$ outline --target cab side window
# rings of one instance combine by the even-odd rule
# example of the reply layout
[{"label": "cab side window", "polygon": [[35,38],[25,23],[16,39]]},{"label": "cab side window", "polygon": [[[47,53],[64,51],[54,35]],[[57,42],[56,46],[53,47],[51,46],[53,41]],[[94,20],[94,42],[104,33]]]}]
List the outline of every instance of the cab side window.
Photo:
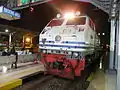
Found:
[{"label": "cab side window", "polygon": [[92,20],[90,19],[89,18],[89,23],[90,27],[94,30],[94,24]]}]

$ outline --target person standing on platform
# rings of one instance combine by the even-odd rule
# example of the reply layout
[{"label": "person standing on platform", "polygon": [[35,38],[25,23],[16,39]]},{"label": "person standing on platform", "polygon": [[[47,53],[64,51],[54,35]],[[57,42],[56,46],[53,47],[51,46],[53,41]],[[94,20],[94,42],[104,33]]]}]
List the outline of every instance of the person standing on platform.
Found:
[{"label": "person standing on platform", "polygon": [[15,49],[14,45],[10,52],[10,55],[15,55],[16,57],[16,58],[15,62],[13,62],[11,67],[12,69],[14,64],[15,64],[15,68],[17,68],[18,55],[18,54],[15,50]]}]

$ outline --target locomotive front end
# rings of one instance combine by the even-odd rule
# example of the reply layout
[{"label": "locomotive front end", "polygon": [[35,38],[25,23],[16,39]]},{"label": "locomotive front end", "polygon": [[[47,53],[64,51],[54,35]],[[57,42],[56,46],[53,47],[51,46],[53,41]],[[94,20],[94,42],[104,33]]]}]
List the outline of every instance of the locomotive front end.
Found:
[{"label": "locomotive front end", "polygon": [[[75,76],[81,76],[81,71],[83,71],[85,66],[86,61],[85,59],[86,55],[91,54],[94,52],[94,42],[91,43],[91,38],[85,38],[89,36],[86,34],[87,30],[85,29],[90,29],[88,24],[88,17],[86,16],[80,16],[71,14],[68,14],[63,18],[55,18],[48,23],[48,24],[41,33],[40,36],[39,41],[40,45],[39,47],[41,51],[42,61],[47,69],[48,71],[48,73],[56,75],[63,77],[74,79]],[[92,34],[92,32],[88,31]],[[93,36],[94,38],[94,35]]]}]

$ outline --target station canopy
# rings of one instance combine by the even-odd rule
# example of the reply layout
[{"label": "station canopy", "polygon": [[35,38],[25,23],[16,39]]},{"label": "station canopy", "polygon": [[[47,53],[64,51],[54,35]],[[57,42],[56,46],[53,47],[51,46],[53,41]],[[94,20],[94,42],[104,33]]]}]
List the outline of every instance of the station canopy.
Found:
[{"label": "station canopy", "polygon": [[[14,10],[23,8],[28,7],[29,7],[29,4],[34,5],[38,5],[39,4],[48,2],[53,1],[58,1],[56,0],[0,0],[0,4],[3,5],[7,6],[8,8],[12,8]],[[71,1],[86,2],[90,3],[94,5],[102,10],[110,15],[114,14],[112,13],[115,12],[117,5],[119,2],[119,0],[69,0]]]},{"label": "station canopy", "polygon": [[[29,4],[30,2],[33,3],[42,3],[51,1],[53,0],[0,0],[0,4],[4,5],[2,4],[4,4],[8,6],[9,7],[15,8],[20,6],[23,5]],[[112,0],[72,0],[74,1],[87,2],[91,3],[96,6],[103,10],[104,11],[108,13],[109,13],[109,10],[110,4]]]}]

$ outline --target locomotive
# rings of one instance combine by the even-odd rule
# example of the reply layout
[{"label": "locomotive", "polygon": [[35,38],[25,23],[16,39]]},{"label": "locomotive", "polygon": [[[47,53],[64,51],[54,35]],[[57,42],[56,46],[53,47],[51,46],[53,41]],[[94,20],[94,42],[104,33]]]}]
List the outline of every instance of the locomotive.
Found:
[{"label": "locomotive", "polygon": [[74,77],[79,76],[81,76],[83,70],[84,72],[85,68],[85,67],[89,66],[95,59],[99,54],[100,41],[95,29],[95,25],[91,19],[91,18],[86,15],[78,15],[78,13],[74,14],[72,13],[68,13],[63,16],[65,17],[61,17],[60,14],[59,14],[48,23],[40,34],[39,39],[39,48],[41,52],[41,56],[42,56],[41,60],[44,64],[46,68],[48,73],[51,74],[66,78],[74,79]]}]

